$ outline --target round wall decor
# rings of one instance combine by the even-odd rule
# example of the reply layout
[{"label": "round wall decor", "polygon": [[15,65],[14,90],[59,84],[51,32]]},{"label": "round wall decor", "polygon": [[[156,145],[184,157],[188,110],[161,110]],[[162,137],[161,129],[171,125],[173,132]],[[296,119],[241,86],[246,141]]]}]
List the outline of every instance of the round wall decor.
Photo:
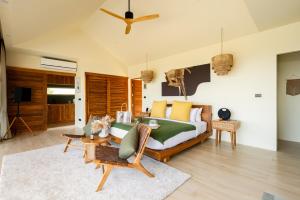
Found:
[{"label": "round wall decor", "polygon": [[219,108],[218,114],[219,118],[221,118],[223,120],[229,120],[231,116],[231,113],[229,109],[225,108],[221,108],[220,110]]}]

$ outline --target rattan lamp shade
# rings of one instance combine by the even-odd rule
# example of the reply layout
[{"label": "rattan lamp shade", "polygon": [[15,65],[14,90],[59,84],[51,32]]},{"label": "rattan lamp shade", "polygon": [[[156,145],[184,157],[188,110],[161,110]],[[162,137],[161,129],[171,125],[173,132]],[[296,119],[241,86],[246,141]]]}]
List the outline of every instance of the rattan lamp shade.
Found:
[{"label": "rattan lamp shade", "polygon": [[141,79],[142,79],[145,84],[146,82],[146,84],[151,82],[153,78],[153,74],[154,74],[152,70],[145,70],[141,71]]},{"label": "rattan lamp shade", "polygon": [[233,65],[233,55],[231,54],[219,54],[221,55],[214,56],[212,59],[212,68],[217,75],[224,75],[228,74],[228,73],[231,69]]}]

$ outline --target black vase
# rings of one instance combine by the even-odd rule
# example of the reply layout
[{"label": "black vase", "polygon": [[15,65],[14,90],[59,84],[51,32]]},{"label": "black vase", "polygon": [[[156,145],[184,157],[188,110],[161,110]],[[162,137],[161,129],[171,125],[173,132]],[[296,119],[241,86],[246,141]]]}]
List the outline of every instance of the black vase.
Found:
[{"label": "black vase", "polygon": [[223,120],[229,120],[231,116],[231,111],[230,113],[229,109],[225,108],[221,108],[220,110],[219,108],[218,114],[219,118],[221,118]]}]

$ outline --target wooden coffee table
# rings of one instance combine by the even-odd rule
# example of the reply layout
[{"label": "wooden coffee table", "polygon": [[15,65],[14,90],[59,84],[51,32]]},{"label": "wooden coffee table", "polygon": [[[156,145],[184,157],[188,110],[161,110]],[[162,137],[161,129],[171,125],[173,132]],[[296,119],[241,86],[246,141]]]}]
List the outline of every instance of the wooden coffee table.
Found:
[{"label": "wooden coffee table", "polygon": [[94,160],[94,156],[95,148],[97,145],[101,145],[106,146],[110,145],[111,136],[109,135],[108,137],[102,138],[98,136],[94,136],[94,139],[90,139],[90,137],[82,137],[81,140],[82,144],[83,142],[84,150],[84,157],[85,163],[88,163],[93,161]]}]

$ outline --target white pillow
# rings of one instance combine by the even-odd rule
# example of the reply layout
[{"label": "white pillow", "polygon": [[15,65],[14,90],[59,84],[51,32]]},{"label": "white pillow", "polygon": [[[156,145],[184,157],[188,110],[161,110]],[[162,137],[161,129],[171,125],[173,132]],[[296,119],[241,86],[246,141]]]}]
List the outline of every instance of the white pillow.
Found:
[{"label": "white pillow", "polygon": [[198,112],[199,108],[192,108],[190,112],[190,122],[195,122],[196,120],[196,116]]},{"label": "white pillow", "polygon": [[194,121],[198,122],[201,122],[202,121],[201,116],[202,112],[202,108],[198,108],[198,111],[196,115],[196,120]]},{"label": "white pillow", "polygon": [[165,115],[167,119],[169,119],[171,114],[172,108],[173,107],[167,107],[166,110],[166,115]]}]

